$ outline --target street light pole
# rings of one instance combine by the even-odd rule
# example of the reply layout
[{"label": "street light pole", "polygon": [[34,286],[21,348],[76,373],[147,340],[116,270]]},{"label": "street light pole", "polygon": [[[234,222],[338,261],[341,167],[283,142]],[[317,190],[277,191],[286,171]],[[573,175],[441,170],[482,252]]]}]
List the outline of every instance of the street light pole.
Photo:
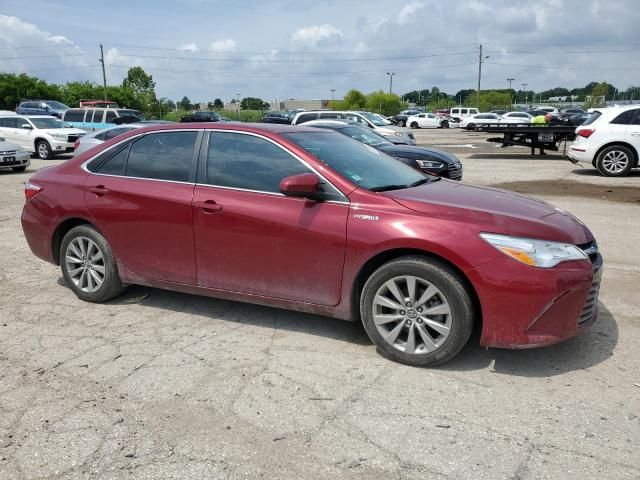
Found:
[{"label": "street light pole", "polygon": [[525,95],[525,107],[527,103],[527,95],[526,88],[528,84],[529,83],[522,83],[523,90]]},{"label": "street light pole", "polygon": [[336,89],[330,89],[331,93],[331,99],[333,102],[334,98],[334,93]]},{"label": "street light pole", "polygon": [[479,66],[478,77],[477,100],[477,104],[478,112],[480,109],[480,98],[481,84],[482,64],[485,60],[489,58],[489,56],[484,56],[483,58],[483,47],[481,43],[479,46]]},{"label": "street light pole", "polygon": [[390,95],[392,92],[392,87],[393,77],[395,74],[395,72],[387,72],[387,76],[388,74],[390,79],[389,90]]},{"label": "street light pole", "polygon": [[513,78],[508,78],[506,79],[509,83],[509,87],[510,103],[510,110],[513,110],[513,96],[511,92],[512,88],[512,81],[516,80]]},{"label": "street light pole", "polygon": [[240,93],[236,93],[237,99],[237,110],[238,120],[240,120]]}]

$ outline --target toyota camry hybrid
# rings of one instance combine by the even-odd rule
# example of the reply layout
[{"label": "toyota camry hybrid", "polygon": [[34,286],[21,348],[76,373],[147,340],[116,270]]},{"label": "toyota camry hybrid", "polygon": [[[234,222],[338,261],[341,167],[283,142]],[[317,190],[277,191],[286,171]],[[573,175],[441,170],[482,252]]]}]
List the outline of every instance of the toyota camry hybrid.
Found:
[{"label": "toyota camry hybrid", "polygon": [[587,330],[598,318],[597,300],[603,262],[591,231],[573,216],[544,202],[500,190],[469,185],[420,172],[371,147],[336,132],[304,126],[194,123],[152,126],[128,132],[55,167],[40,169],[26,184],[22,226],[33,254],[60,267],[67,285],[84,301],[103,302],[120,294],[130,283],[320,314],[351,321],[360,321],[382,355],[410,365],[434,365],[452,359],[468,341],[475,326],[481,331],[480,345],[490,347],[523,348],[557,343]]}]

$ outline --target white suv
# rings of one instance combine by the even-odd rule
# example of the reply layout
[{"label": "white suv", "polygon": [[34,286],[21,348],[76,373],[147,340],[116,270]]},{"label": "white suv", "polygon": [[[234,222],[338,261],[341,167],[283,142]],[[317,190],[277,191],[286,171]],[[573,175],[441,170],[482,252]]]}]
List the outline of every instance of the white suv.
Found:
[{"label": "white suv", "polygon": [[594,109],[586,121],[576,129],[576,139],[570,146],[568,155],[573,161],[591,163],[602,175],[616,177],[627,175],[631,169],[639,166],[638,162],[640,149],[640,105]]},{"label": "white suv", "polygon": [[449,115],[454,122],[460,122],[464,118],[474,115],[476,115],[480,113],[477,108],[461,107],[455,107],[450,110]]},{"label": "white suv", "polygon": [[75,141],[87,132],[76,128],[70,128],[68,124],[55,117],[43,115],[32,115],[28,116],[18,115],[0,116],[0,136],[27,151],[36,153],[40,159],[48,159],[59,153],[73,152]]}]

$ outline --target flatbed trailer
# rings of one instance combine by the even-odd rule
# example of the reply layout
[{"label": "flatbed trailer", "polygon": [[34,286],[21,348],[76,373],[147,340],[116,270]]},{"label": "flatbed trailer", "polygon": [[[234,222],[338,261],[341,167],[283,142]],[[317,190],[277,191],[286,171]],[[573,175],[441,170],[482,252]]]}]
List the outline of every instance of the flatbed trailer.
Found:
[{"label": "flatbed trailer", "polygon": [[476,131],[502,134],[502,137],[493,137],[486,140],[490,142],[501,143],[503,147],[515,145],[523,146],[531,148],[531,154],[535,156],[535,148],[540,149],[540,154],[544,154],[544,150],[559,151],[559,144],[564,142],[563,154],[566,154],[566,141],[574,141],[576,127],[568,125],[547,125],[525,124],[484,125],[478,124],[475,129]]}]

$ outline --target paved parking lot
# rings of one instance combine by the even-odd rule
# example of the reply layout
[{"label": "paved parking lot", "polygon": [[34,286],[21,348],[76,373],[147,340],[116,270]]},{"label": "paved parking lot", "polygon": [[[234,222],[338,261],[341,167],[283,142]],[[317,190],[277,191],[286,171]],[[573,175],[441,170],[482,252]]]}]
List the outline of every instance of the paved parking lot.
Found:
[{"label": "paved parking lot", "polygon": [[552,156],[532,159],[524,148],[501,149],[484,141],[484,134],[452,130],[415,132],[420,144],[440,145],[462,158],[467,182],[511,188],[547,200],[581,218],[596,234],[606,263],[601,293],[601,318],[590,334],[554,347],[524,351],[484,350],[473,340],[456,360],[435,369],[409,368],[380,358],[360,325],[310,315],[132,286],[122,297],[100,306],[81,302],[64,285],[59,269],[32,256],[22,235],[19,218],[23,201],[22,184],[34,170],[59,161],[38,161],[24,174],[0,173],[0,285],[0,478],[351,479],[611,478],[640,478],[640,296],[640,260],[636,254],[640,237],[640,174],[611,180]]}]

